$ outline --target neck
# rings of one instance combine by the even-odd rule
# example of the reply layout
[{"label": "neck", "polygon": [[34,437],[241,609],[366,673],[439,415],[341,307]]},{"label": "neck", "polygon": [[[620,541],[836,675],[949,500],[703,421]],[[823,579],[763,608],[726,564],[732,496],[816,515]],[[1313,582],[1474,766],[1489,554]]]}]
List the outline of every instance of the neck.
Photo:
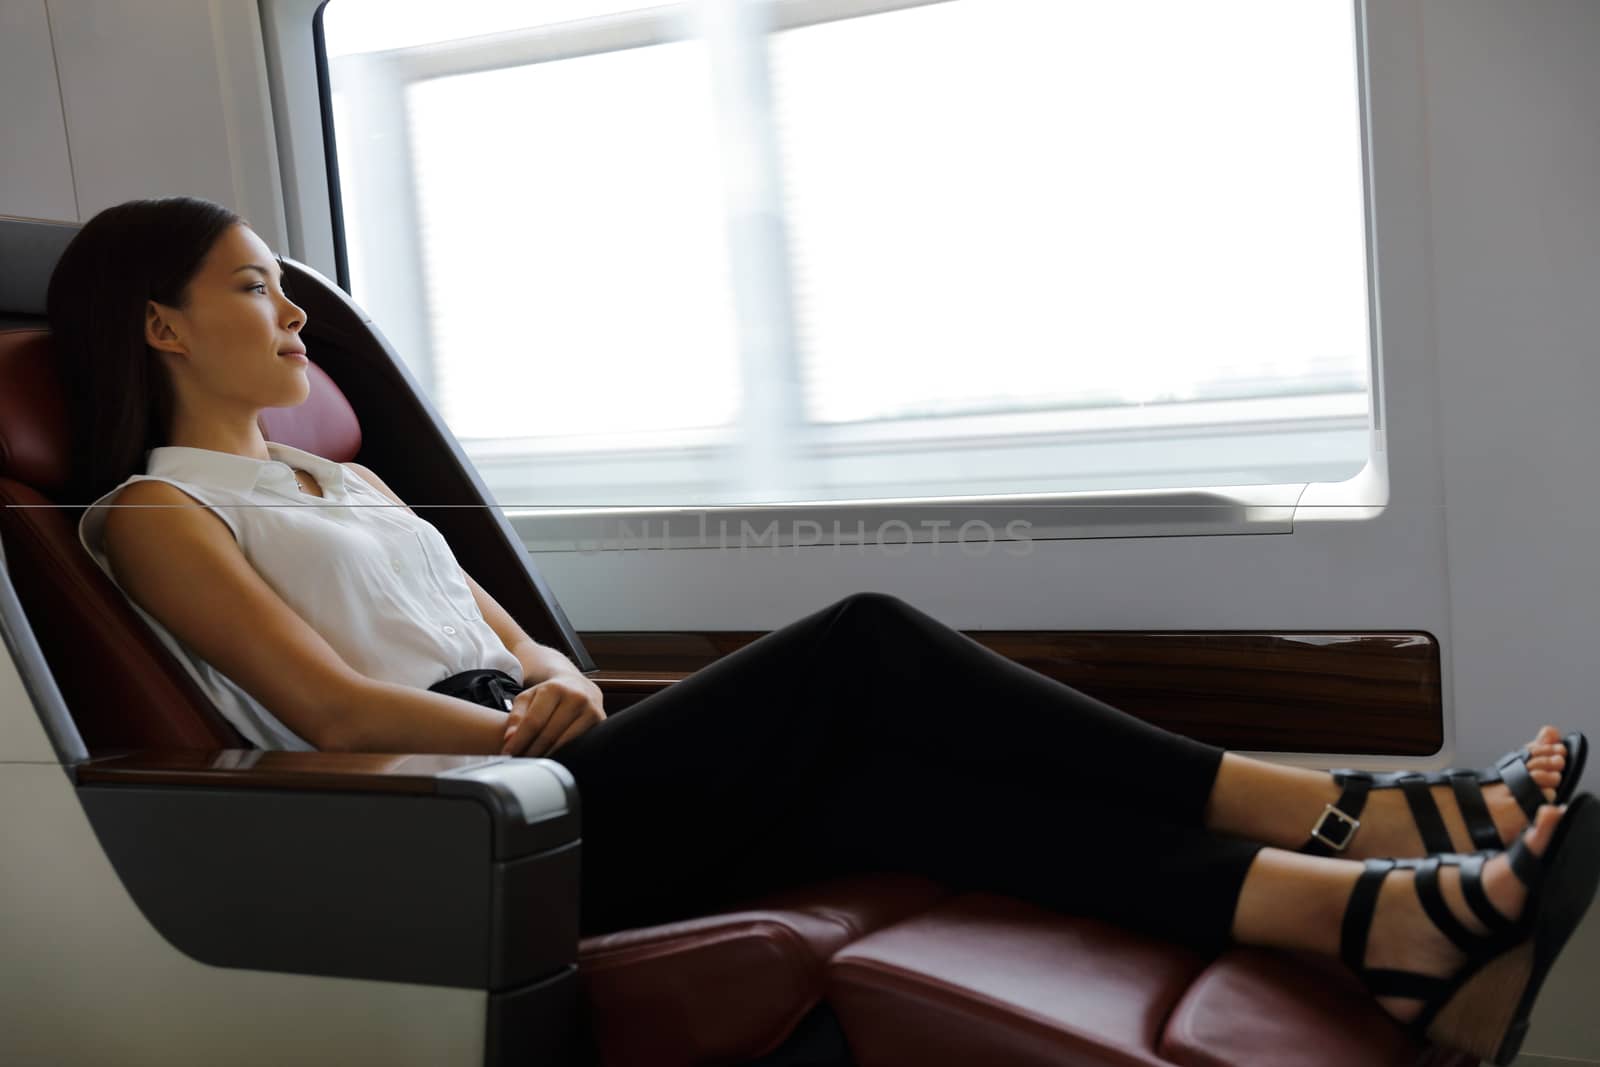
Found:
[{"label": "neck", "polygon": [[258,413],[252,411],[241,417],[224,420],[213,419],[202,421],[180,418],[175,418],[166,443],[172,446],[197,448],[234,454],[265,461],[271,459],[258,419]]}]

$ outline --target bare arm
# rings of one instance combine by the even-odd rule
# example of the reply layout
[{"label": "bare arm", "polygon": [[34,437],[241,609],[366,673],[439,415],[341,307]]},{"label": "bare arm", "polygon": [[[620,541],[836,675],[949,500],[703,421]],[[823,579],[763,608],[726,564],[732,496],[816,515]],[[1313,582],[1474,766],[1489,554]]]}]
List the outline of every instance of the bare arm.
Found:
[{"label": "bare arm", "polygon": [[248,563],[224,522],[179,489],[159,481],[143,481],[124,488],[106,520],[105,549],[114,574],[129,596],[195,654],[232,679],[298,735],[322,750],[462,753],[499,753],[507,720],[502,713],[441,694],[371,679],[354,670]]},{"label": "bare arm", "polygon": [[362,678],[340,716],[341,728],[330,745],[318,745],[329,750],[372,752],[501,754],[507,718],[502,712],[428,690]]}]

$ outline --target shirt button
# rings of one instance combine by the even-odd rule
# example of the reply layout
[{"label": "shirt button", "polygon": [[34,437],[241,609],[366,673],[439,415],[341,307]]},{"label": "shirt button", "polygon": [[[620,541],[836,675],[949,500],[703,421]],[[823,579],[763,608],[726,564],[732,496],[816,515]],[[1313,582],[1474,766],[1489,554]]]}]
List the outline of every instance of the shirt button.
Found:
[{"label": "shirt button", "polygon": [[401,562],[397,559],[392,559],[391,562],[393,569],[397,573],[401,571]]},{"label": "shirt button", "polygon": [[454,627],[447,625],[443,626],[443,632],[448,635],[453,635],[457,632]]}]

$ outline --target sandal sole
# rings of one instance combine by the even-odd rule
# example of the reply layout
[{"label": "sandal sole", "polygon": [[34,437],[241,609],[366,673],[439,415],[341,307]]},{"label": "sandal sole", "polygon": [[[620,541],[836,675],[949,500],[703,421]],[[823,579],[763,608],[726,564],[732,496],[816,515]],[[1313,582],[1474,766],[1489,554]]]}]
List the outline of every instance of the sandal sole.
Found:
[{"label": "sandal sole", "polygon": [[1429,1041],[1468,1053],[1476,1061],[1491,1060],[1497,1064],[1506,1063],[1520,1045],[1527,1028],[1526,1018],[1519,1018],[1521,1005],[1510,1002],[1503,992],[1508,989],[1527,989],[1534,984],[1534,942],[1530,938],[1495,957],[1480,968],[1454,992],[1446,1006],[1428,1026],[1425,1036]]},{"label": "sandal sole", "polygon": [[1562,774],[1562,781],[1556,792],[1556,804],[1565,804],[1571,799],[1582,776],[1586,762],[1588,747],[1585,735],[1579,731],[1563,736],[1563,743],[1567,751],[1567,758]]},{"label": "sandal sole", "polygon": [[1536,909],[1531,944],[1530,970],[1525,988],[1505,1034],[1491,1061],[1499,1067],[1507,1067],[1517,1054],[1526,1035],[1533,1004],[1555,960],[1584,917],[1600,885],[1600,805],[1592,795],[1584,794],[1571,801],[1548,849],[1549,865],[1528,904]]}]

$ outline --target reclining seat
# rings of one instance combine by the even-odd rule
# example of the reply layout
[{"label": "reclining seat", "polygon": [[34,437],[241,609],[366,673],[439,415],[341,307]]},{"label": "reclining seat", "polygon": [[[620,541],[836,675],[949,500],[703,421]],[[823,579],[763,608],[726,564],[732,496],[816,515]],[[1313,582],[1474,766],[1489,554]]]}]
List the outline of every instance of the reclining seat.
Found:
[{"label": "reclining seat", "polygon": [[[556,871],[519,896],[507,890],[482,920],[491,936],[516,945],[489,959],[488,1063],[508,1062],[536,1054],[548,1061],[568,1041],[574,1063],[594,1056],[575,1032],[591,1013],[605,1062],[686,1063],[750,1061],[795,1040],[770,1062],[826,1062],[842,1041],[818,1007],[825,960],[859,934],[885,925],[945,894],[926,880],[893,875],[821,885],[784,905],[577,941],[577,795],[564,768],[552,761],[475,757],[367,757],[346,753],[259,753],[237,733],[83,550],[76,533],[83,502],[56,499],[69,478],[69,417],[42,313],[45,280],[75,226],[0,219],[0,527],[6,571],[71,720],[53,723],[57,755],[74,776],[101,830],[137,788],[156,783],[208,788],[446,793],[472,784],[496,793],[537,788],[546,803],[554,780],[567,811],[545,821],[545,840],[524,840],[513,862],[492,865],[497,880],[530,861]],[[344,295],[309,269],[287,260],[288,284],[309,311],[312,391],[305,405],[263,413],[265,436],[341,462],[360,457],[410,501],[474,506],[418,509],[443,532],[466,567],[534,636],[593,672],[587,651],[457,445],[382,339]],[[195,947],[207,935],[154,920],[164,935],[208,963],[425,981],[428,972],[284,953],[276,961],[237,944],[221,951]],[[488,771],[514,765],[544,767],[543,780],[497,780]],[[526,980],[542,969],[559,988],[538,1003]],[[170,883],[191,872],[145,870],[127,878]],[[543,913],[543,924],[517,920],[518,908]],[[363,433],[356,405],[368,412],[377,433]],[[541,845],[560,858],[522,856]],[[148,914],[162,910],[148,895],[139,901]],[[494,861],[519,842],[496,843]],[[460,940],[483,940],[475,928]]]},{"label": "reclining seat", "polygon": [[[1467,1063],[1417,1047],[1339,968],[1241,948],[1209,961],[1172,946],[988,893],[952,893],[917,876],[888,873],[832,880],[760,897],[736,911],[577,938],[577,794],[568,774],[555,761],[465,757],[255,752],[233,731],[82,550],[75,533],[80,507],[48,507],[67,479],[67,420],[42,317],[44,280],[74,227],[0,220],[0,502],[0,539],[7,570],[71,719],[51,724],[57,751],[105,843],[156,783],[169,795],[347,795],[363,802],[398,795],[472,800],[491,812],[491,855],[458,857],[451,868],[485,868],[495,891],[469,931],[445,931],[436,953],[461,957],[429,971],[396,956],[385,935],[414,933],[406,906],[436,907],[438,901],[398,900],[385,915],[391,925],[348,934],[344,959],[296,946],[214,945],[140,901],[165,936],[204,962],[312,974],[346,974],[474,986],[487,991],[484,1063],[585,1061],[657,1067],[698,1064],[1171,1064],[1193,1066]],[[361,459],[411,502],[475,505],[425,510],[469,571],[541,642],[560,649],[605,687],[577,636],[454,440],[369,319],[319,274],[289,260],[288,285],[308,312],[313,391],[306,405],[263,413],[266,436],[335,460]],[[285,816],[287,805],[232,857],[246,869],[263,848],[295,862],[322,825]],[[149,865],[182,861],[143,839],[143,869],[106,845],[132,893],[196,872]],[[425,839],[431,816],[424,807],[406,834]],[[455,943],[488,944],[486,961]],[[303,923],[325,902],[305,901]]]}]

